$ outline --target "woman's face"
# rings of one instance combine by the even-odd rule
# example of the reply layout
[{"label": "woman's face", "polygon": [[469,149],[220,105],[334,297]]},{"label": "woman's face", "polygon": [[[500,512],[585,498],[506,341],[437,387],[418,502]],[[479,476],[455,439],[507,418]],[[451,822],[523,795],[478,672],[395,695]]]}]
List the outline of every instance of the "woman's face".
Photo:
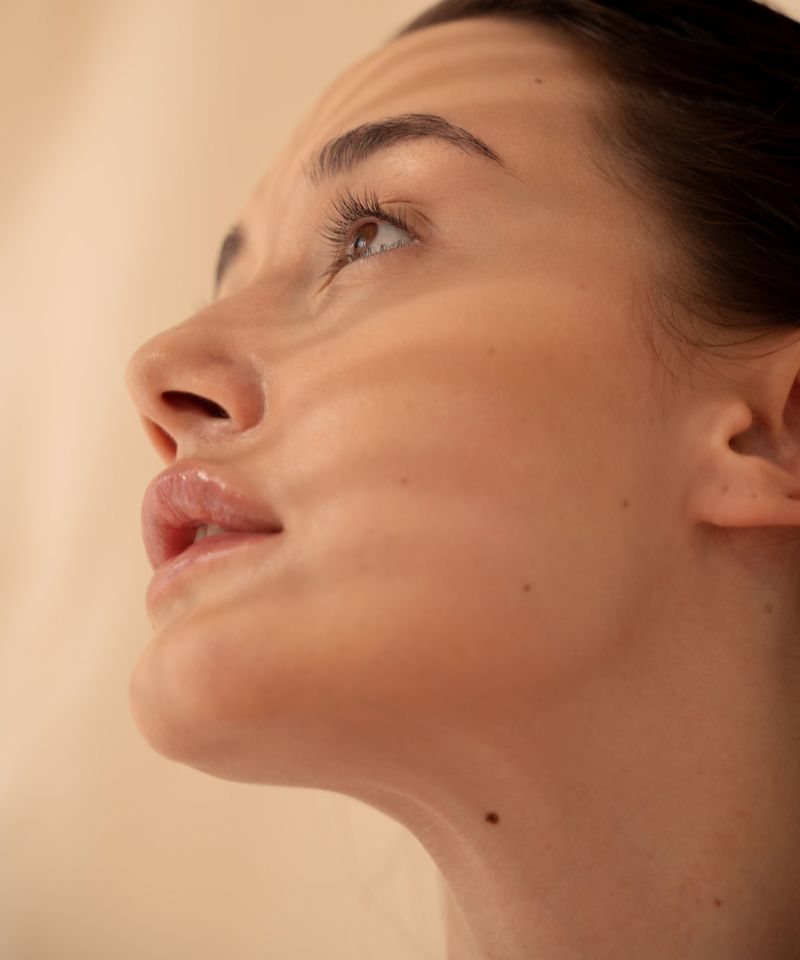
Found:
[{"label": "woman's face", "polygon": [[[667,468],[677,448],[660,414],[659,365],[646,340],[647,320],[636,279],[653,275],[654,247],[637,201],[602,175],[587,118],[600,102],[598,82],[572,52],[548,32],[500,20],[472,19],[429,28],[395,41],[351,68],[323,96],[261,181],[238,220],[245,240],[228,260],[216,302],[140,347],[128,369],[130,391],[165,461],[199,464],[279,515],[284,532],[197,567],[148,603],[155,635],[136,663],[130,690],[134,719],[152,746],[164,755],[228,779],[324,787],[369,798],[436,790],[481,751],[525,749],[523,735],[544,703],[619,654],[643,593],[660,575],[659,543],[677,524]],[[405,120],[364,139],[362,125],[399,117]],[[320,158],[322,146],[348,134]],[[202,399],[225,409],[222,419]]]}]

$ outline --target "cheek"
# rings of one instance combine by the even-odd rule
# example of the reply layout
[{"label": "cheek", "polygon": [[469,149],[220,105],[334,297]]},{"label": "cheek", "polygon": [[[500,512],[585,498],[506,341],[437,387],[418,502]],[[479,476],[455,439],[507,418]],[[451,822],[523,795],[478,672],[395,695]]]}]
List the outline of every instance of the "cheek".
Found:
[{"label": "cheek", "polygon": [[[561,516],[563,487],[528,473],[526,485],[509,484],[509,463],[498,473],[495,451],[484,451],[456,485],[444,450],[438,471],[396,490],[345,483],[332,499],[336,506],[309,511],[308,523],[292,525],[280,566],[253,572],[246,586],[233,579],[208,580],[183,615],[162,629],[141,658],[132,682],[137,723],[156,751],[219,776],[310,785],[309,776],[329,777],[395,749],[393,745],[444,728],[469,729],[471,724],[530,707],[532,697],[556,689],[597,656],[595,620],[605,618],[603,606],[616,601],[607,579],[614,559],[598,550],[598,533],[579,511]],[[545,462],[553,455],[539,444]]]},{"label": "cheek", "polygon": [[305,784],[331,761],[330,777],[370,742],[376,755],[414,730],[468,725],[503,710],[528,709],[537,695],[550,694],[597,662],[624,632],[618,613],[637,576],[633,521],[621,522],[629,465],[615,425],[625,423],[629,444],[637,445],[628,418],[608,407],[608,385],[563,365],[556,342],[531,343],[530,324],[515,344],[509,332],[455,331],[430,325],[430,310],[425,330],[405,328],[410,341],[353,349],[354,371],[342,371],[343,350],[331,357],[328,371],[306,354],[305,392],[277,391],[273,414],[284,426],[279,461],[272,457],[262,467],[282,477],[287,539],[273,566],[253,570],[246,582],[222,575],[206,581],[142,654],[131,682],[131,705],[138,727],[158,752],[224,777]]}]

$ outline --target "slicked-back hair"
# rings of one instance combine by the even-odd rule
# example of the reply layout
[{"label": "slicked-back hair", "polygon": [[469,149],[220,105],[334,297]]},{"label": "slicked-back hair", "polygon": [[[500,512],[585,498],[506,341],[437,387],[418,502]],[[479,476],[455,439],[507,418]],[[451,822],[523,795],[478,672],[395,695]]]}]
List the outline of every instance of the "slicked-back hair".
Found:
[{"label": "slicked-back hair", "polygon": [[593,130],[612,159],[615,178],[659,211],[673,242],[649,297],[658,317],[679,340],[698,349],[745,343],[800,328],[800,23],[756,0],[443,0],[407,24],[396,36],[464,18],[494,16],[532,25],[548,25],[579,49],[604,83],[603,100],[609,107],[589,119]]}]

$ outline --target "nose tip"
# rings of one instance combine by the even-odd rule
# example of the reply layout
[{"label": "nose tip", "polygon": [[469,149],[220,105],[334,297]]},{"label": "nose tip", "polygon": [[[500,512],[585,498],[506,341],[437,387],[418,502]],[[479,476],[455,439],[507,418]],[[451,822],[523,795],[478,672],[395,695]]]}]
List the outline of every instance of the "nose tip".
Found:
[{"label": "nose tip", "polygon": [[171,463],[179,456],[192,456],[214,444],[237,436],[261,423],[266,405],[264,380],[250,351],[236,352],[233,336],[223,348],[215,334],[209,334],[207,327],[193,327],[187,323],[160,334],[143,344],[130,358],[125,369],[125,382],[147,434],[160,456]]}]

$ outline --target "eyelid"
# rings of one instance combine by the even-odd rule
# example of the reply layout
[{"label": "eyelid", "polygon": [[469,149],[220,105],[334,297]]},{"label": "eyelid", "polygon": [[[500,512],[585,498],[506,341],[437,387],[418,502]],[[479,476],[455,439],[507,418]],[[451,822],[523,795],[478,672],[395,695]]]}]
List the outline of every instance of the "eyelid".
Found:
[{"label": "eyelid", "polygon": [[[407,233],[411,241],[395,249],[410,246],[425,239],[431,222],[407,201],[400,199],[389,199],[381,200],[376,190],[367,190],[361,195],[347,189],[334,198],[327,212],[321,231],[327,242],[332,261],[318,279],[332,281],[342,269],[353,264],[355,260],[344,260],[342,252],[364,224],[377,221],[387,223]],[[387,249],[358,259],[370,259],[393,252]],[[398,212],[386,208],[390,206],[402,208]],[[425,226],[419,227],[420,221]]]}]

